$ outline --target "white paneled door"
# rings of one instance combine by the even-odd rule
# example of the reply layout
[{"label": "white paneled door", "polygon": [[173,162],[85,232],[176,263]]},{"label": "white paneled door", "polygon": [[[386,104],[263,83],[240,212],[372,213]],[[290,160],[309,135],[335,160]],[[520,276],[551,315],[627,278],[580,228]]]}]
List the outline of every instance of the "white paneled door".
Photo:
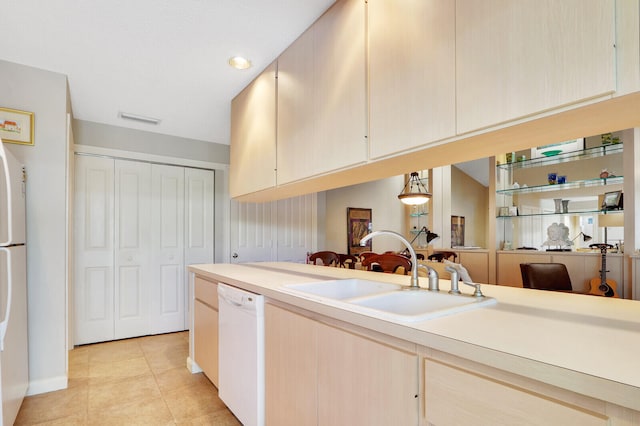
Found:
[{"label": "white paneled door", "polygon": [[249,203],[231,202],[231,245],[232,263],[267,261],[283,261],[305,263],[307,251],[315,251],[317,234],[317,194],[310,194],[278,201],[263,203]]},{"label": "white paneled door", "polygon": [[148,216],[151,206],[151,164],[132,161],[115,160],[115,216],[114,220],[115,230],[115,304],[115,338],[120,339],[147,334],[149,327],[149,297],[153,293],[147,284],[152,274],[152,260],[149,251],[151,240],[151,225]]},{"label": "white paneled door", "polygon": [[184,313],[184,261],[183,257],[184,237],[184,167],[153,165],[152,170],[152,203],[151,213],[152,235],[153,272],[151,282],[152,291],[151,300],[151,326],[152,334],[163,332],[185,330]]},{"label": "white paneled door", "polygon": [[78,156],[76,160],[75,245],[75,291],[76,344],[87,343],[184,330],[188,328],[188,299],[185,266],[192,263],[212,263],[214,258],[214,222],[213,213],[214,191],[214,176],[213,171],[91,156]]},{"label": "white paneled door", "polygon": [[78,157],[76,165],[74,243],[75,255],[74,267],[75,289],[75,343],[80,344],[99,341],[112,340],[114,336],[114,186],[114,160],[97,157]]}]

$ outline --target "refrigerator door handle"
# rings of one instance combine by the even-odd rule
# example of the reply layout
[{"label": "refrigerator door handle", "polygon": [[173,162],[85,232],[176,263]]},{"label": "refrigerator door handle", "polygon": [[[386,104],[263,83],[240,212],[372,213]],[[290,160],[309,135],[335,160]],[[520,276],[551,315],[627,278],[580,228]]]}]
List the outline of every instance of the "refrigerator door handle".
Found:
[{"label": "refrigerator door handle", "polygon": [[[12,202],[12,198],[11,175],[9,167],[9,163],[3,147],[2,145],[2,149],[0,152],[0,156],[2,160],[3,169],[4,173],[4,180],[6,187],[6,204],[5,208],[7,209],[7,242],[0,242],[0,244],[7,244],[11,243],[13,238],[12,233],[12,213],[13,209]],[[4,338],[4,334],[2,334],[2,338]]]},{"label": "refrigerator door handle", "polygon": [[7,267],[7,299],[6,306],[5,315],[3,319],[0,323],[0,351],[4,351],[4,342],[8,324],[10,316],[12,301],[12,269],[11,252],[8,248],[4,247],[0,247],[0,251],[4,251],[6,253]]}]

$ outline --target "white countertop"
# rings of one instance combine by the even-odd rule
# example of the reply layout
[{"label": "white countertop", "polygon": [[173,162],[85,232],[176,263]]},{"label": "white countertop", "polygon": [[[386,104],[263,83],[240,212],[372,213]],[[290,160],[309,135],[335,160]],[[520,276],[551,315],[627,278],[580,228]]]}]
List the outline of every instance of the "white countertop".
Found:
[{"label": "white countertop", "polygon": [[[403,339],[590,396],[619,404],[640,411],[640,302],[593,296],[488,285],[482,285],[483,294],[498,299],[497,305],[411,324],[381,319],[295,296],[279,289],[282,285],[330,279],[354,277],[409,285],[408,276],[300,264],[274,263],[191,265],[190,271],[261,294],[267,297]],[[449,290],[450,281],[440,280],[440,290]],[[427,279],[421,277],[421,285],[425,288]],[[467,288],[461,288],[463,292],[471,293]]]}]

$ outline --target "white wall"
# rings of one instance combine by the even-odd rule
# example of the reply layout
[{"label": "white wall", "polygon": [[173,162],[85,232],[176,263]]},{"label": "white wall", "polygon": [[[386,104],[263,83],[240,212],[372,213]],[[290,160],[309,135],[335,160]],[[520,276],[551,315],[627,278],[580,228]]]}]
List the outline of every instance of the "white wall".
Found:
[{"label": "white wall", "polygon": [[487,246],[486,230],[488,221],[488,188],[478,182],[454,166],[451,169],[451,215],[460,216],[465,217],[465,245],[485,247]]},{"label": "white wall", "polygon": [[[405,213],[404,206],[397,198],[405,183],[403,175],[390,178],[342,188],[326,191],[326,200],[325,243],[322,247],[319,243],[318,250],[330,250],[342,253],[347,253],[347,207],[372,208],[372,220],[373,230],[389,230],[404,234],[405,227]],[[380,236],[373,239],[373,251],[382,252],[389,250],[402,250],[405,246],[396,239],[384,236]]]},{"label": "white wall", "polygon": [[26,167],[28,176],[27,187],[27,228],[29,368],[30,384],[28,392],[32,394],[64,388],[67,384],[66,313],[66,249],[65,245],[66,191],[66,129],[68,102],[66,76],[56,73],[24,66],[0,60],[0,92],[2,96],[2,106],[34,112],[35,121],[35,146],[5,145]]}]

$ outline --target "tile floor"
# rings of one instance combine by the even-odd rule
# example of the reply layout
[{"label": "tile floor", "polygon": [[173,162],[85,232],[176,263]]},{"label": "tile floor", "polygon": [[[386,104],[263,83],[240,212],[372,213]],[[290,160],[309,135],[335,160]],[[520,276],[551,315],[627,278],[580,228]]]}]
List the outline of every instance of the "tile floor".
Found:
[{"label": "tile floor", "polygon": [[25,398],[15,424],[20,425],[224,425],[241,425],[217,396],[217,390],[203,374],[191,374],[186,367],[186,359],[188,355],[188,332],[182,332],[116,341],[77,347],[69,353],[69,384],[67,389]]}]

